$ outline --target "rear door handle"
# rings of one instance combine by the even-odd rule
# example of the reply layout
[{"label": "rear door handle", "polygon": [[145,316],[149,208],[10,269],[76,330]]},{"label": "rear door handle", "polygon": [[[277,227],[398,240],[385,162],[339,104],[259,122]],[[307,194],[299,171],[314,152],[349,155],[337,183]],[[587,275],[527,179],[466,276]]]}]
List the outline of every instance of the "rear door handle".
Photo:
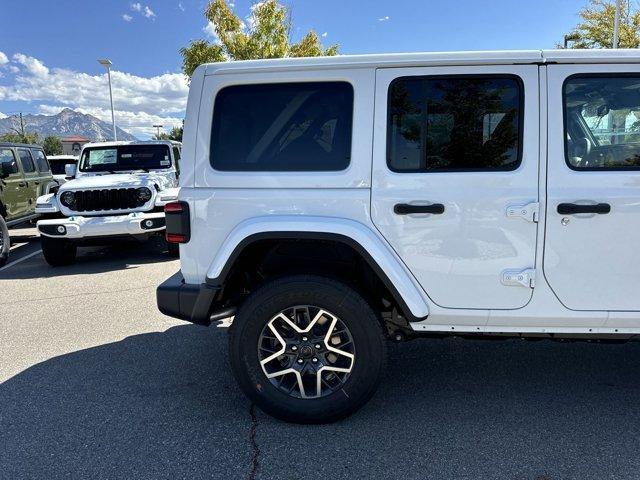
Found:
[{"label": "rear door handle", "polygon": [[589,213],[600,214],[606,214],[610,213],[611,209],[610,204],[606,203],[601,203],[589,205],[582,204],[568,203],[562,203],[557,206],[557,213],[564,215],[568,215]]},{"label": "rear door handle", "polygon": [[18,186],[21,187],[27,187],[27,182],[23,181],[22,181],[18,183]]},{"label": "rear door handle", "polygon": [[420,213],[439,214],[443,214],[445,209],[444,205],[439,203],[427,205],[400,204],[396,204],[394,207],[394,212],[399,215],[403,215]]}]

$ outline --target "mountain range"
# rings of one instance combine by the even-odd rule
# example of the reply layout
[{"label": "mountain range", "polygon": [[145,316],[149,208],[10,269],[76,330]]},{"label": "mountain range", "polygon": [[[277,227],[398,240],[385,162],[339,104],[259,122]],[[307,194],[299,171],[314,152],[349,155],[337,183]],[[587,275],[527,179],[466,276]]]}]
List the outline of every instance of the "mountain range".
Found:
[{"label": "mountain range", "polygon": [[[59,137],[78,136],[86,137],[92,141],[104,141],[112,139],[112,125],[89,114],[84,114],[65,107],[60,113],[53,115],[37,115],[31,114],[23,115],[23,121],[27,132],[31,133],[35,132],[42,138],[51,135]],[[20,121],[18,114],[0,119],[0,134],[10,132],[19,127]],[[118,140],[133,141],[136,137],[116,126]]]}]

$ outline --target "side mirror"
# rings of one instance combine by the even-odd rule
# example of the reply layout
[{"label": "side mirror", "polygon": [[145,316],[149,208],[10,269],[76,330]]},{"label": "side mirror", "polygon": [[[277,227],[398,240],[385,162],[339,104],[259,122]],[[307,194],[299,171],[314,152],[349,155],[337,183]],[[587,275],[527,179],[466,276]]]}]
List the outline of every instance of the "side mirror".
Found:
[{"label": "side mirror", "polygon": [[76,170],[77,168],[76,164],[65,164],[65,175],[67,179],[71,179],[75,178],[76,174]]},{"label": "side mirror", "polygon": [[8,178],[7,177],[11,174],[8,162],[0,162],[0,179]]}]

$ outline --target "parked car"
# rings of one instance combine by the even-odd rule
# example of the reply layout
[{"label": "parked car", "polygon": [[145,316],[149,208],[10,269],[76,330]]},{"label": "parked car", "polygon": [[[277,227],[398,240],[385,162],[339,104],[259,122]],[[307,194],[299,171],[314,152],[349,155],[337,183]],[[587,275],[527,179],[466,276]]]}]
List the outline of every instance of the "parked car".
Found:
[{"label": "parked car", "polygon": [[[143,142],[116,142],[88,143],[83,146],[76,171],[68,171],[69,176],[76,177],[61,186],[57,193],[39,197],[37,212],[58,217],[38,221],[37,227],[41,236],[44,259],[52,266],[68,265],[75,260],[78,246],[87,245],[105,245],[122,238],[143,241],[154,235],[163,234],[165,229],[164,203],[177,198],[179,144],[168,141],[147,141]],[[171,244],[168,251],[172,255],[177,255],[177,247]]]},{"label": "parked car", "polygon": [[57,155],[55,156],[48,156],[47,158],[51,167],[54,179],[61,185],[67,181],[72,179],[72,177],[68,177],[66,171],[67,165],[77,165],[78,157],[71,155]]},{"label": "parked car", "polygon": [[49,164],[41,146],[15,143],[0,142],[0,267],[8,261],[10,246],[10,240],[8,228],[37,218],[36,209],[36,201],[39,196],[55,190],[57,185],[52,176]]},{"label": "parked car", "polygon": [[401,340],[422,335],[441,337],[449,335],[598,340],[629,340],[640,334],[640,141],[640,56],[635,50],[544,51],[439,53],[248,61],[200,65],[191,80],[184,132],[182,183],[178,202],[166,204],[168,239],[180,243],[181,271],[157,288],[158,307],[165,314],[203,325],[233,314],[229,345],[232,370],[242,390],[265,412],[293,422],[326,422],[342,418],[362,406],[376,390],[385,362],[385,339]]}]

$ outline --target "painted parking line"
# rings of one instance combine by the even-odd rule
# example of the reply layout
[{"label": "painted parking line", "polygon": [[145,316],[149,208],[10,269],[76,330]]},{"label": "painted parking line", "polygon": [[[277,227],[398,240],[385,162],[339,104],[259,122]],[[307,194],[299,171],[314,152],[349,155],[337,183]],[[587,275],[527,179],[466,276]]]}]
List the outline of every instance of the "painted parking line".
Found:
[{"label": "painted parking line", "polygon": [[23,261],[33,257],[43,252],[41,251],[43,250],[38,250],[34,252],[33,252],[5,265],[4,267],[0,268],[0,272],[1,272]]}]

